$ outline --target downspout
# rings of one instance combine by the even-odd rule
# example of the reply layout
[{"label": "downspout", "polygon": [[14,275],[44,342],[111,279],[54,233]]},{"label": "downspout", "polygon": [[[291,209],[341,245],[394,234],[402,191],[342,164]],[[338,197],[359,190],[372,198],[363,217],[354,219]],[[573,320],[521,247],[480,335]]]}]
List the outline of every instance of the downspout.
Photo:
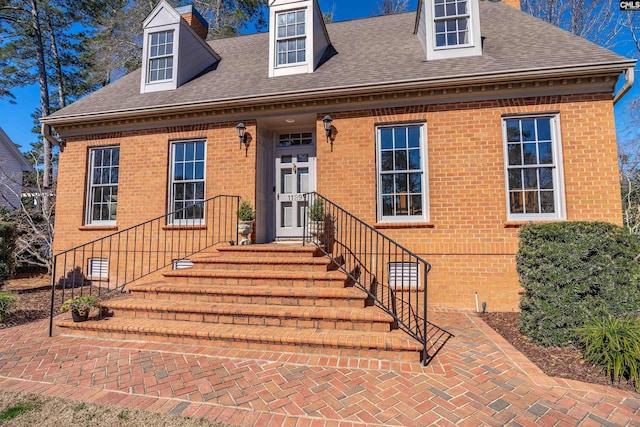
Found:
[{"label": "downspout", "polygon": [[54,137],[52,133],[52,128],[50,125],[42,123],[41,128],[41,133],[46,140],[50,142],[53,146],[59,146],[62,153],[63,150],[64,152],[64,147],[66,146],[66,142],[65,141],[61,139],[59,140]]},{"label": "downspout", "polygon": [[614,95],[613,100],[614,105],[628,92],[634,83],[634,79],[635,67],[629,67],[625,72],[625,82],[618,92]]}]

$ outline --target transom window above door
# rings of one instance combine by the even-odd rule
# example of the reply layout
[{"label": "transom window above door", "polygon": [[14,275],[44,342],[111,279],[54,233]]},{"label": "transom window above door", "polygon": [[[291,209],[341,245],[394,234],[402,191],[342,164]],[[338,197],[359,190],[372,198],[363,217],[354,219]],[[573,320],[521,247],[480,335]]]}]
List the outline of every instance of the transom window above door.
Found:
[{"label": "transom window above door", "polygon": [[428,221],[427,165],[425,135],[425,125],[402,125],[400,126],[386,126],[377,128],[377,194],[378,216],[379,221],[399,222],[412,221]]},{"label": "transom window above door", "polygon": [[303,133],[297,133],[281,134],[279,135],[278,146],[281,147],[311,145],[313,144],[313,134],[310,132]]}]

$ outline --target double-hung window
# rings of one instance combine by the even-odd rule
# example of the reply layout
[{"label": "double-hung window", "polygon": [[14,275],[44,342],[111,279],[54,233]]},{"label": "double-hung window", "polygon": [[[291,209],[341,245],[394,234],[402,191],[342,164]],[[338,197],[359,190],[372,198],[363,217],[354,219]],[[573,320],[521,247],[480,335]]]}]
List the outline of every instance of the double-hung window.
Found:
[{"label": "double-hung window", "polygon": [[117,204],[119,172],[119,147],[102,147],[90,149],[89,154],[88,187],[86,216],[85,223],[88,225],[115,225]]},{"label": "double-hung window", "polygon": [[425,134],[425,126],[421,124],[410,125],[377,127],[377,192],[378,220],[383,221],[428,221],[427,164]]},{"label": "double-hung window", "polygon": [[505,149],[505,164],[507,188],[507,218],[513,220],[524,219],[564,219],[564,193],[562,180],[560,140],[559,135],[558,116],[553,116],[513,117],[507,117],[503,119],[503,134]]},{"label": "double-hung window", "polygon": [[276,65],[278,66],[294,64],[298,64],[306,62],[306,35],[305,10],[296,10],[279,13],[276,16],[277,21],[276,44]]},{"label": "double-hung window", "polygon": [[170,203],[169,210],[173,213],[170,218],[170,222],[177,225],[194,224],[202,224],[204,217],[205,183],[205,140],[176,142],[171,144],[170,196]]},{"label": "double-hung window", "polygon": [[174,30],[169,30],[150,34],[149,46],[148,83],[173,79],[173,46]]},{"label": "double-hung window", "polygon": [[435,43],[436,47],[466,46],[470,43],[469,25],[470,17],[468,0],[434,0],[434,5]]}]

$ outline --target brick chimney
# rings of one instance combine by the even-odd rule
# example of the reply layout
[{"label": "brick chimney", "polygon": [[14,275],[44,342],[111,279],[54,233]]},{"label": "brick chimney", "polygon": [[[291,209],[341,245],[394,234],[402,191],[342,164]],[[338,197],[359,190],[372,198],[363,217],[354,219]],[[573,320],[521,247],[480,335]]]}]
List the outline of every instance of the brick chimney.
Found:
[{"label": "brick chimney", "polygon": [[504,3],[519,10],[521,10],[520,0],[502,0],[503,2]]},{"label": "brick chimney", "polygon": [[208,33],[208,23],[192,5],[188,5],[182,7],[176,8],[176,11],[181,14],[181,16],[192,28],[203,40],[206,40]]}]

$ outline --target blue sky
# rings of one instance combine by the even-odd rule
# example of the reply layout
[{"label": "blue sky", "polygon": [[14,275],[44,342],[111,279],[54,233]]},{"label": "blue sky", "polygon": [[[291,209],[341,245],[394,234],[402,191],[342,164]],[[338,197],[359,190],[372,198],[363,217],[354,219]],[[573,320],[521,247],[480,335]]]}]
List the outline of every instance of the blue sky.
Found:
[{"label": "blue sky", "polygon": [[[0,100],[0,125],[13,141],[21,146],[23,151],[28,150],[31,143],[37,140],[37,136],[32,133],[33,121],[31,115],[39,103],[39,92],[36,84],[24,87],[13,89],[16,104],[11,104],[5,100]],[[377,11],[376,0],[319,0],[320,6],[323,11],[335,10],[334,20],[340,21],[371,16]],[[619,138],[624,134],[629,134],[629,122],[625,119],[629,117],[629,112],[631,101],[640,97],[640,75],[636,70],[636,83],[632,89],[615,108]],[[624,54],[629,45],[621,42],[615,50],[619,53]],[[409,9],[415,10],[418,0],[410,0]],[[636,134],[635,129],[630,132]]]}]

